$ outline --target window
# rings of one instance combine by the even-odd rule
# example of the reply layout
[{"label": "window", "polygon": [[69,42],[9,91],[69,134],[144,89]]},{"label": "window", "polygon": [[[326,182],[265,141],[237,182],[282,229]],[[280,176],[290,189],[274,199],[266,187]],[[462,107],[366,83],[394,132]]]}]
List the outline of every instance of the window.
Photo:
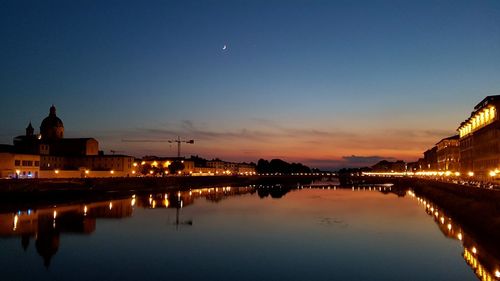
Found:
[{"label": "window", "polygon": [[38,167],[40,165],[40,161],[36,161],[34,162],[36,167]]},{"label": "window", "polygon": [[20,160],[15,160],[15,166],[20,166]]}]

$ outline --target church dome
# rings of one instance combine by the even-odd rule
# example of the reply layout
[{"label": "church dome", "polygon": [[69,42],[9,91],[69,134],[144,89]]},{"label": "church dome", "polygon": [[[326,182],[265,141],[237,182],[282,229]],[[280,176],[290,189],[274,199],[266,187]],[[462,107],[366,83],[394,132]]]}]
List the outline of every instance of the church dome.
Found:
[{"label": "church dome", "polygon": [[56,109],[54,105],[52,105],[50,109],[49,117],[48,115],[42,122],[40,128],[40,132],[43,140],[44,139],[62,139],[63,137],[64,131],[64,127],[63,123],[61,119],[57,117],[56,113]]}]

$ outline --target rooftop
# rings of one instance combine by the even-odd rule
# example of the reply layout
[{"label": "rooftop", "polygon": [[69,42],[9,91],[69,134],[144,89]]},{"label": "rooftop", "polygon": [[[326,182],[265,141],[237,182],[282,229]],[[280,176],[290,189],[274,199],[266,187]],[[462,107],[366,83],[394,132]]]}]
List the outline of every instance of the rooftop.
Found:
[{"label": "rooftop", "polygon": [[481,101],[474,107],[474,111],[480,110],[482,108],[486,106],[490,103],[496,101],[500,101],[500,95],[491,95],[486,97]]},{"label": "rooftop", "polygon": [[455,135],[441,139],[437,144],[436,142],[436,145],[444,141],[449,140],[457,140],[461,137],[458,135],[459,134]]}]

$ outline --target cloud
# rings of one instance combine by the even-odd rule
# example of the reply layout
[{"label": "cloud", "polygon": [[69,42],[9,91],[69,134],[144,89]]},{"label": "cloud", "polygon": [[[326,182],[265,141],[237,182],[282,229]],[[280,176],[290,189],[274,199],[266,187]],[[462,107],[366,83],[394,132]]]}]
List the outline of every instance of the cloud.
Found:
[{"label": "cloud", "polygon": [[122,150],[140,157],[145,153],[162,155],[175,153],[175,147],[160,143],[123,143],[120,139],[139,139],[166,140],[178,137],[195,140],[195,145],[183,147],[183,152],[187,155],[191,153],[206,157],[218,157],[236,160],[255,161],[260,158],[282,158],[287,161],[302,162],[314,167],[333,169],[344,167],[351,167],[370,166],[383,159],[393,160],[400,159],[411,161],[416,160],[427,149],[431,147],[442,138],[453,134],[448,130],[390,129],[382,129],[370,128],[366,129],[354,128],[348,130],[333,128],[325,129],[314,124],[309,127],[289,127],[291,123],[283,125],[271,120],[261,119],[253,119],[241,127],[228,127],[223,124],[217,126],[192,120],[184,120],[166,123],[156,126],[119,131],[108,131],[90,135],[100,139],[102,148]]},{"label": "cloud", "polygon": [[307,164],[315,167],[319,167],[323,169],[330,169],[332,170],[342,168],[350,168],[371,166],[382,160],[394,161],[397,159],[393,157],[373,156],[360,156],[353,155],[349,156],[343,156],[339,159],[307,159],[303,161]]},{"label": "cloud", "polygon": [[177,123],[165,123],[161,128],[137,128],[133,135],[142,135],[146,134],[160,138],[172,137],[180,135],[192,138],[206,140],[222,141],[233,140],[275,141],[279,139],[289,138],[300,139],[305,139],[310,142],[320,143],[317,139],[326,139],[353,138],[359,135],[351,133],[337,130],[333,131],[327,131],[315,129],[303,128],[292,128],[281,126],[274,122],[263,119],[252,119],[255,123],[250,125],[258,125],[259,129],[251,129],[247,128],[235,129],[211,129],[209,125],[197,123],[191,120],[183,120]]},{"label": "cloud", "polygon": [[373,163],[374,164],[382,160],[388,160],[392,161],[393,160],[397,160],[393,157],[371,156],[359,156],[353,155],[351,156],[343,156],[342,159],[343,160],[348,163],[362,163],[369,164]]},{"label": "cloud", "polygon": [[391,130],[386,130],[386,133],[392,135],[402,135],[408,137],[415,138],[413,137],[424,138],[432,138],[436,139],[436,143],[440,140],[445,137],[448,137],[453,135],[457,133],[450,130],[442,130],[438,129],[432,130],[424,129],[424,130],[402,129],[389,129]]}]

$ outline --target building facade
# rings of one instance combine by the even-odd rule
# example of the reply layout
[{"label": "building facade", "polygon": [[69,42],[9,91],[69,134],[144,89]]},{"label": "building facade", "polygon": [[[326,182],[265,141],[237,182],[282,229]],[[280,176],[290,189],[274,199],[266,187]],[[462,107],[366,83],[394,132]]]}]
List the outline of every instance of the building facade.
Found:
[{"label": "building facade", "polygon": [[437,169],[440,171],[455,171],[453,172],[459,171],[459,157],[460,153],[459,144],[459,135],[455,135],[441,140],[436,144],[437,150],[436,149],[437,157]]},{"label": "building facade", "polygon": [[16,152],[14,146],[4,145],[0,145],[0,178],[38,178],[40,175],[40,155],[20,153]]},{"label": "building facade", "polygon": [[424,160],[423,162],[424,166],[421,170],[434,171],[438,169],[438,161],[437,150],[437,146],[435,146],[431,148],[424,152]]},{"label": "building facade", "polygon": [[[256,174],[256,169],[254,164],[228,162],[216,159],[217,160],[208,160],[200,161],[201,158],[197,157],[186,158],[168,157],[147,156],[139,159],[132,165],[143,174],[149,174],[153,175],[164,174],[168,174],[170,165],[175,162],[181,162],[183,165],[183,169],[177,174],[184,175],[252,175]],[[151,169],[150,171],[144,170],[144,169]]]},{"label": "building facade", "polygon": [[457,130],[459,134],[460,164],[460,171],[464,174],[474,175],[476,178],[484,180],[492,180],[496,179],[499,173],[500,155],[500,133],[499,135],[500,123],[498,117],[497,110],[500,105],[500,94],[493,96],[488,96],[475,106],[469,118],[462,122]]}]

